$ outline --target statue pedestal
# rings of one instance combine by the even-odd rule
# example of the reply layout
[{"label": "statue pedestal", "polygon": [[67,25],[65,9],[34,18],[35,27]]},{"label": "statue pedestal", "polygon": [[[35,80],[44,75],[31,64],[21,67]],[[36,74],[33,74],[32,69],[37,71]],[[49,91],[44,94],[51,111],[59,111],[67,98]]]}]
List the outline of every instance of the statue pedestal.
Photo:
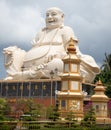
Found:
[{"label": "statue pedestal", "polygon": [[[20,81],[14,80],[8,81],[0,80],[0,97],[9,99],[26,98],[30,98],[39,99],[39,102],[44,103],[45,103],[46,97],[48,101],[47,100],[47,105],[50,105],[51,91],[51,79],[40,79],[38,80],[26,80]],[[61,80],[59,79],[52,79],[52,94],[53,106],[55,103],[56,97],[56,93],[61,90]],[[93,88],[96,87],[92,84],[82,84],[82,90],[86,91],[88,95],[84,96],[84,102],[88,102],[90,100],[90,96],[93,92]]]}]

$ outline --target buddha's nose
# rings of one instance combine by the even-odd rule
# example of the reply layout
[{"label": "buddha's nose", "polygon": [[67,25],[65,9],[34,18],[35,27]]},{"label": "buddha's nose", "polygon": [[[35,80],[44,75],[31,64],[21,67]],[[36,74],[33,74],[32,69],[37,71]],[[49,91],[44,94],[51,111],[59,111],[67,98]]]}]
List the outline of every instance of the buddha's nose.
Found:
[{"label": "buddha's nose", "polygon": [[52,18],[52,17],[51,13],[49,16],[48,14],[48,18]]}]

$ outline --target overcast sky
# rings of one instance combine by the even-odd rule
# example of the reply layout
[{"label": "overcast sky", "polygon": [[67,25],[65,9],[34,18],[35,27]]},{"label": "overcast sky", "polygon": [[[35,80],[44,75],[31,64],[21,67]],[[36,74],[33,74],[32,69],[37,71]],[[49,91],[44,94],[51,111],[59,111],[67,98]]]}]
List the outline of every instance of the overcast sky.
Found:
[{"label": "overcast sky", "polygon": [[1,79],[6,76],[5,75],[5,70],[3,67],[3,56],[2,52],[3,48],[7,47],[11,45],[16,45],[21,48],[27,50],[31,49],[31,40],[35,37],[36,33],[40,30],[40,28],[45,26],[45,20],[44,22],[45,14],[46,10],[50,7],[58,7],[63,10],[63,11],[65,15],[65,25],[72,27],[73,30],[76,36],[78,37],[79,41],[79,46],[82,53],[87,54],[93,56],[96,61],[98,65],[101,65],[103,62],[105,51],[108,55],[109,54],[111,53],[111,42],[110,44],[111,38],[111,0],[0,0],[0,79]]}]

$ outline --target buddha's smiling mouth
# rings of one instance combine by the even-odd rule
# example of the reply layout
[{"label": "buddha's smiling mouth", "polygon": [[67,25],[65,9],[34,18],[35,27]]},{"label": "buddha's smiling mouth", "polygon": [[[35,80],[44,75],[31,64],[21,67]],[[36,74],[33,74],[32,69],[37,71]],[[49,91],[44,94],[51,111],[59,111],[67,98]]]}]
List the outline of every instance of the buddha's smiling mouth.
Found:
[{"label": "buddha's smiling mouth", "polygon": [[55,20],[48,20],[48,23],[55,23],[57,21]]}]

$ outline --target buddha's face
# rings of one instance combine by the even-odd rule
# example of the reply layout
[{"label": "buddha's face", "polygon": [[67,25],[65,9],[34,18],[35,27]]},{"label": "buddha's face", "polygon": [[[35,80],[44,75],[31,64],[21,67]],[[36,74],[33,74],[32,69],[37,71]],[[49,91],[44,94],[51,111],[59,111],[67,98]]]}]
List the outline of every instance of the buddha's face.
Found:
[{"label": "buddha's face", "polygon": [[58,10],[54,9],[49,9],[46,13],[46,27],[50,29],[60,27],[63,23],[64,18],[64,14]]}]

